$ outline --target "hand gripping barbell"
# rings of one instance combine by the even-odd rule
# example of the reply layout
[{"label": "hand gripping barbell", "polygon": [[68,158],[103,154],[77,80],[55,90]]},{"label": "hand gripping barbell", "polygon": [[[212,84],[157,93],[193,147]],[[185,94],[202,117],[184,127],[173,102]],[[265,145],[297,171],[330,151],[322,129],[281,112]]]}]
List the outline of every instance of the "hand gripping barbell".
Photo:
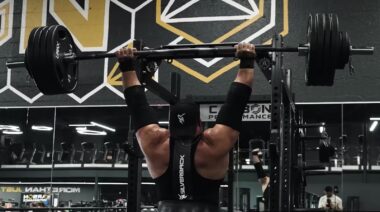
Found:
[{"label": "hand gripping barbell", "polygon": [[[98,58],[115,57],[115,53],[97,53],[77,54],[77,48],[70,33],[64,26],[58,25],[38,27],[32,30],[28,39],[28,45],[25,54],[24,61],[6,61],[7,68],[25,67],[41,92],[47,95],[61,94],[73,92],[77,85],[78,79],[78,61]],[[350,59],[350,55],[362,55],[373,54],[374,47],[353,48],[351,45],[350,39],[347,33],[339,31],[339,23],[336,14],[317,14],[309,16],[307,30],[307,43],[299,45],[298,47],[279,47],[275,48],[270,45],[256,45],[256,52],[297,52],[302,56],[306,56],[306,72],[305,76],[306,84],[312,86],[331,86],[334,82],[335,69],[343,69]],[[146,49],[136,52],[137,57],[155,60],[166,59],[202,58],[223,57],[235,57],[236,48],[232,47],[238,43],[222,43],[220,44],[201,44],[197,45],[189,44],[164,46],[154,49]]]}]

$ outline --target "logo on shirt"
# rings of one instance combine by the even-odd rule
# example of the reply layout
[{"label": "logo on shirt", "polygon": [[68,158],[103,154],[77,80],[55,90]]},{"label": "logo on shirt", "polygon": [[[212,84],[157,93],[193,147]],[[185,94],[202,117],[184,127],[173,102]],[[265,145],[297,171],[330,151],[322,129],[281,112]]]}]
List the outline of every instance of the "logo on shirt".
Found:
[{"label": "logo on shirt", "polygon": [[186,199],[189,196],[187,196],[185,191],[184,174],[184,169],[185,155],[180,155],[179,164],[179,178],[180,190],[180,194],[178,194],[179,199],[182,200]]},{"label": "logo on shirt", "polygon": [[180,123],[183,125],[185,121],[184,118],[184,116],[187,114],[185,113],[181,114],[178,114],[177,117]]}]

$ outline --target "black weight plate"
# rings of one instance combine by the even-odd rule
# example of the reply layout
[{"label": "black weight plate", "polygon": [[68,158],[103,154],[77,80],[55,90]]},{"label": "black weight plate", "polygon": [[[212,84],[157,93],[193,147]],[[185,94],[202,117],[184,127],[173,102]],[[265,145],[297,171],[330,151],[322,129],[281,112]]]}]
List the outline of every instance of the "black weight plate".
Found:
[{"label": "black weight plate", "polygon": [[344,40],[343,36],[343,32],[339,32],[339,48],[338,59],[335,61],[337,61],[336,68],[339,69],[343,69],[345,65],[343,52]]},{"label": "black weight plate", "polygon": [[342,41],[341,42],[341,46],[340,67],[338,68],[343,69],[344,69],[345,65],[348,63],[349,57],[350,46],[349,41],[348,34],[345,32],[341,32]]},{"label": "black weight plate", "polygon": [[343,57],[344,55],[343,59],[346,65],[349,61],[350,53],[351,43],[350,38],[347,32],[346,31],[343,35],[345,43],[344,42],[343,51]]},{"label": "black weight plate", "polygon": [[322,18],[324,23],[324,30],[323,49],[322,55],[323,57],[323,62],[321,68],[323,79],[321,79],[321,85],[330,85],[331,81],[331,74],[330,65],[332,61],[330,59],[331,32],[331,24],[330,19],[328,15],[322,14]]},{"label": "black weight plate", "polygon": [[337,67],[339,55],[340,47],[339,25],[339,23],[338,18],[336,14],[330,14],[331,28],[331,64],[334,69]]},{"label": "black weight plate", "polygon": [[56,26],[52,25],[47,28],[42,34],[40,42],[40,47],[41,49],[39,57],[43,58],[44,62],[41,66],[41,88],[42,86],[41,92],[45,94],[46,95],[57,94],[61,88],[60,89],[59,82],[59,81],[52,72],[52,66],[48,59],[51,54],[51,49],[47,49],[47,45],[49,42],[49,34],[53,31]]},{"label": "black weight plate", "polygon": [[36,66],[38,66],[37,62],[36,62],[38,59],[35,54],[35,51],[39,50],[37,49],[39,48],[35,46],[38,46],[39,38],[41,32],[44,27],[38,27],[33,29],[28,39],[28,45],[27,49],[28,51],[27,56],[28,63],[27,61],[28,67],[28,71],[30,74],[34,79],[35,81],[35,71],[38,71],[38,69],[36,69]]},{"label": "black weight plate", "polygon": [[305,59],[306,59],[306,64],[305,79],[306,85],[312,85],[312,82],[310,78],[312,78],[312,73],[313,75],[312,68],[314,51],[315,39],[315,22],[314,17],[310,14],[308,19],[307,32],[307,42],[309,45],[309,49],[308,54]]},{"label": "black weight plate", "polygon": [[[52,26],[48,26],[50,27],[46,27],[41,31],[40,36],[40,38],[38,42],[38,51],[35,51],[35,57],[38,58],[37,63],[35,74],[36,74],[35,79],[37,86],[42,93],[46,95],[47,93],[48,95],[51,90],[55,89],[54,84],[54,79],[46,73],[49,68],[46,62],[46,57],[47,53],[46,51],[47,35]],[[35,48],[37,48],[37,46],[35,43]]]},{"label": "black weight plate", "polygon": [[339,57],[338,53],[339,51],[339,24],[338,19],[336,14],[329,14],[330,27],[330,50],[329,69],[329,76],[327,79],[329,80],[328,85],[333,85],[335,76],[335,70],[337,62],[337,58]]},{"label": "black weight plate", "polygon": [[40,41],[42,33],[47,27],[45,26],[43,27],[39,27],[36,31],[33,40],[33,48],[29,49],[28,55],[30,59],[29,63],[28,64],[32,73],[36,86],[37,86],[41,92],[41,87],[43,90],[43,82],[41,81],[44,77],[41,77],[41,72],[40,67],[42,62],[43,63],[44,62],[44,58],[40,58],[39,55],[41,50],[40,49]]},{"label": "black weight plate", "polygon": [[77,84],[78,78],[78,63],[75,61],[67,62],[61,55],[76,54],[77,51],[76,46],[70,33],[64,26],[58,25],[49,35],[50,41],[47,48],[54,50],[51,55],[51,58],[48,58],[52,61],[53,67],[53,72],[55,76],[59,81],[59,85],[61,89],[59,93],[63,94],[64,93],[69,93],[73,92]]},{"label": "black weight plate", "polygon": [[52,35],[54,31],[58,26],[59,25],[53,25],[51,29],[48,33],[46,37],[45,51],[46,53],[46,63],[48,68],[46,71],[46,73],[51,80],[55,84],[50,84],[51,87],[48,92],[45,94],[50,95],[58,94],[62,93],[62,89],[60,85],[60,79],[56,77],[55,71],[56,72],[57,70],[55,69],[53,57],[54,57],[54,52],[57,50],[51,45],[52,41]]},{"label": "black weight plate", "polygon": [[314,77],[315,75],[314,85],[323,85],[324,83],[324,74],[323,70],[324,64],[323,66],[324,57],[323,53],[324,47],[325,25],[326,25],[325,21],[324,14],[317,14],[316,16],[317,26],[316,31],[317,35],[317,39],[316,52],[316,57],[314,57],[315,63],[314,70],[315,72]]},{"label": "black weight plate", "polygon": [[34,78],[32,73],[30,65],[29,65],[31,62],[32,61],[30,57],[33,55],[28,52],[35,47],[33,42],[35,34],[38,28],[33,28],[29,35],[28,40],[27,48],[25,50],[25,60],[26,68],[29,74],[32,78]]},{"label": "black weight plate", "polygon": [[310,49],[307,61],[308,65],[307,74],[307,85],[312,86],[317,84],[316,79],[316,74],[318,74],[318,70],[316,70],[316,65],[319,61],[317,60],[318,54],[318,20],[316,15],[312,16],[311,14],[309,18],[311,28],[310,35],[310,43],[309,45]]}]

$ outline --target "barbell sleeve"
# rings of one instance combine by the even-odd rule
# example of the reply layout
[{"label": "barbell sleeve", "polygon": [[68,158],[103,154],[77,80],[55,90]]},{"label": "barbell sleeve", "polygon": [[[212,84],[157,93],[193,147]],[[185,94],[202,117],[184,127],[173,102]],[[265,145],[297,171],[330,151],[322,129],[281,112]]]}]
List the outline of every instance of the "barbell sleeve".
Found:
[{"label": "barbell sleeve", "polygon": [[350,46],[350,55],[373,55],[374,53],[374,47],[356,47]]}]

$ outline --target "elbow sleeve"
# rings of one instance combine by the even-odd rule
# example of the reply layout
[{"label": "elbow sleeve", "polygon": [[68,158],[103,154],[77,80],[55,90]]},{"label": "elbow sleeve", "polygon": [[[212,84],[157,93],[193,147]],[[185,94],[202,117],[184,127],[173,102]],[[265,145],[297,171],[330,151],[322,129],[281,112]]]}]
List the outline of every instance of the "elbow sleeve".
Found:
[{"label": "elbow sleeve", "polygon": [[233,82],[230,87],[228,92],[226,101],[222,107],[219,112],[216,120],[216,124],[220,124],[231,127],[235,130],[240,131],[242,123],[242,116],[252,91],[251,87],[241,83]]},{"label": "elbow sleeve", "polygon": [[136,130],[137,130],[147,125],[152,124],[158,124],[157,116],[152,107],[150,107],[147,101],[144,89],[145,88],[140,85],[135,85],[137,86],[132,86],[125,89],[124,92],[124,97],[132,118],[132,123],[135,129]]}]

